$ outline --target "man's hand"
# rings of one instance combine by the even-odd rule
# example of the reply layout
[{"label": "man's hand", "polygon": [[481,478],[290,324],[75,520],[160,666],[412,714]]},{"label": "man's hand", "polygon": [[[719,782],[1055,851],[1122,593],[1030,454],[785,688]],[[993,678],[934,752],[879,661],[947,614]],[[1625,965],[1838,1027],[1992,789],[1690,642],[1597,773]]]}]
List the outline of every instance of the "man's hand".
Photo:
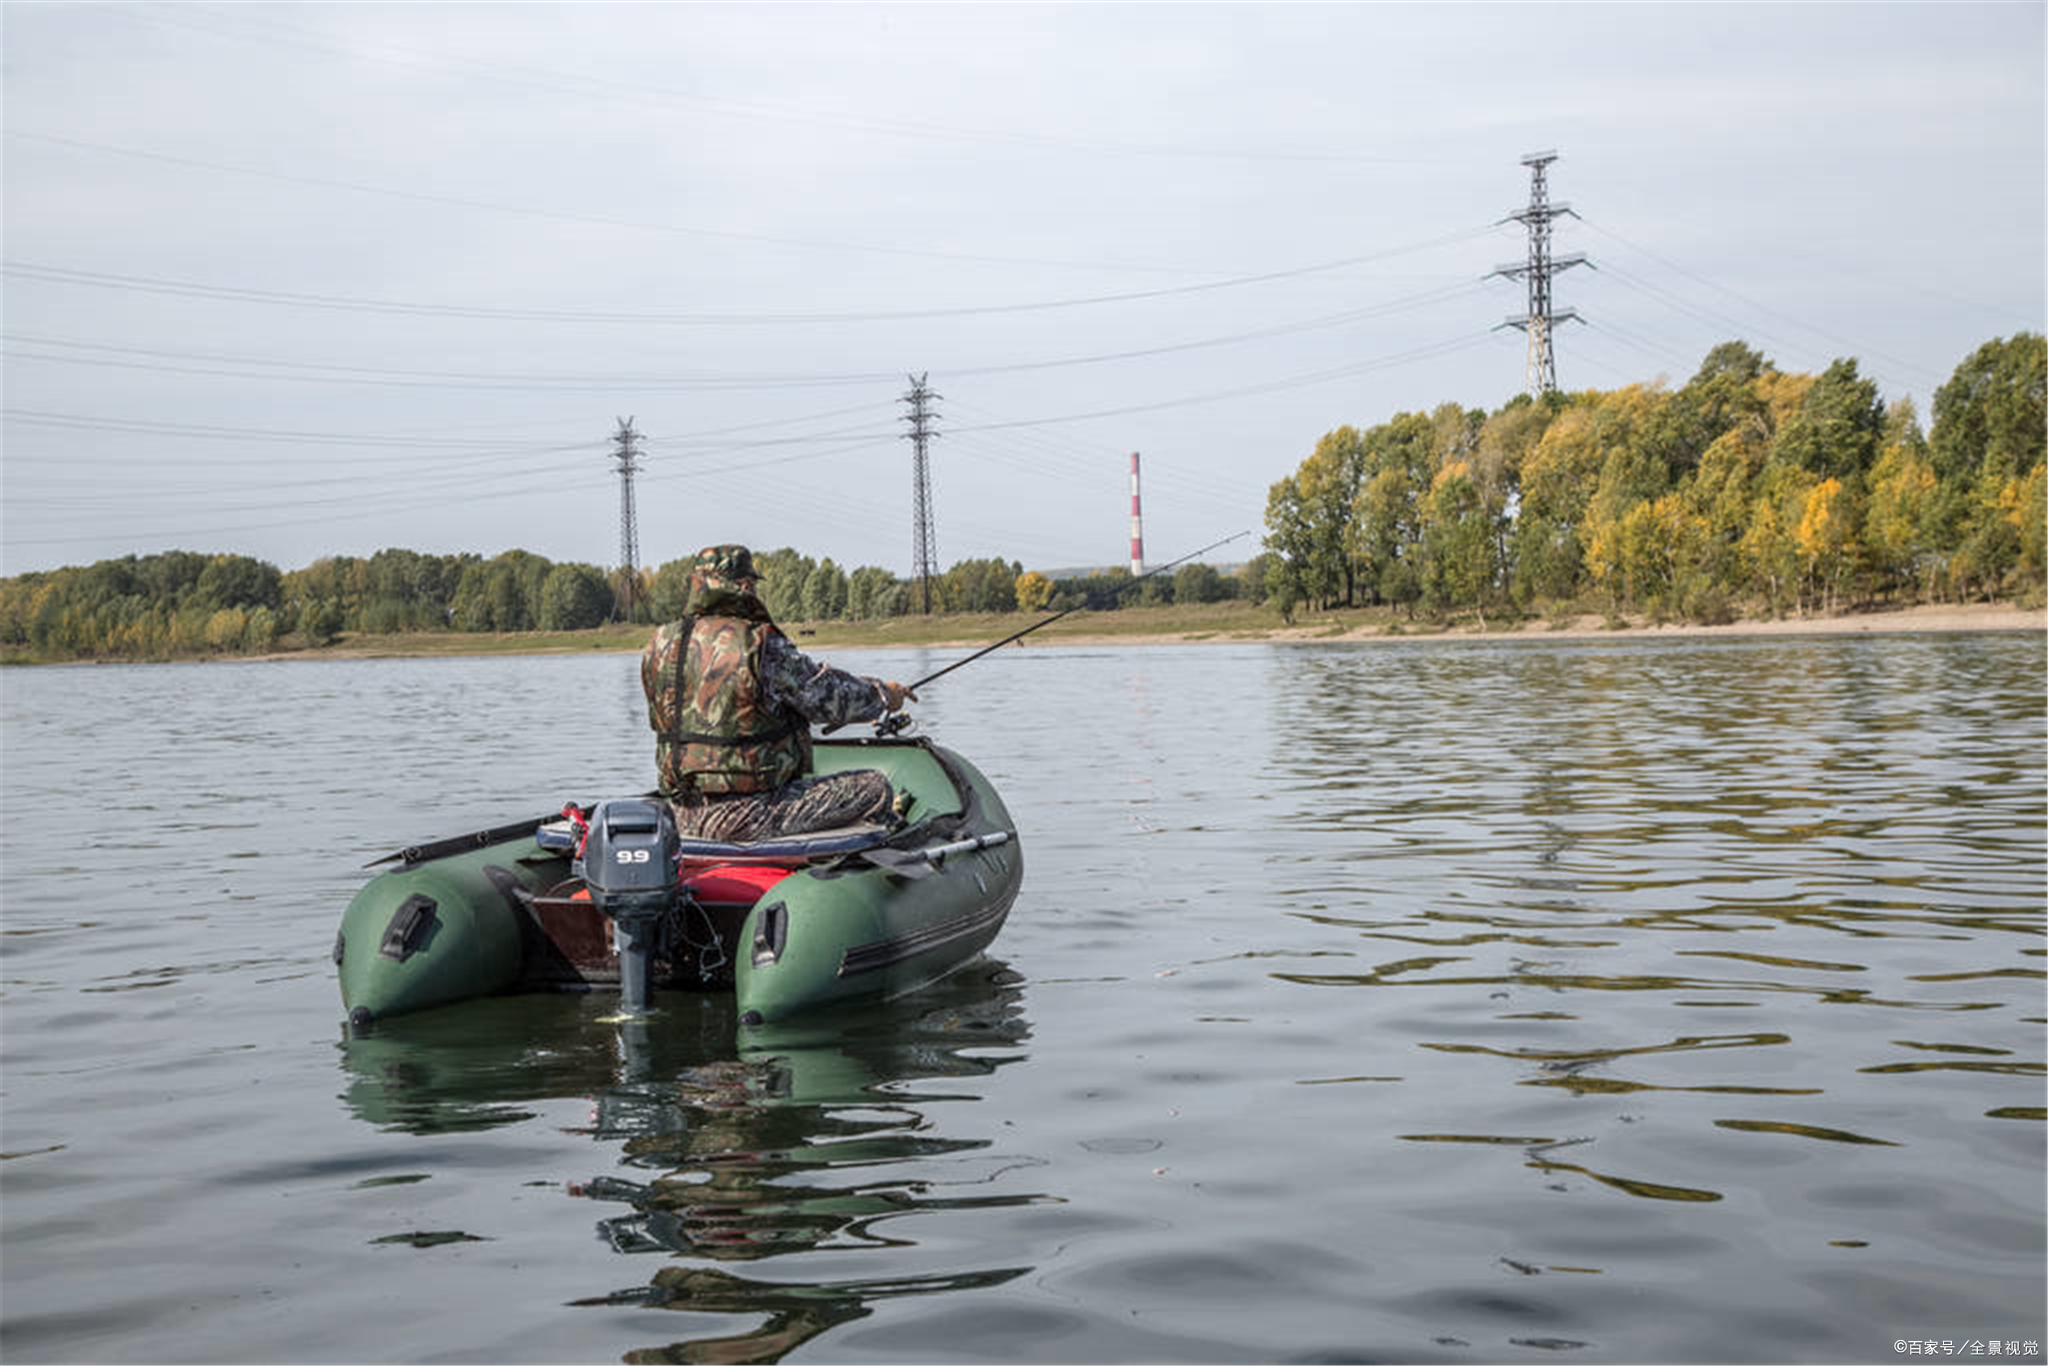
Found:
[{"label": "man's hand", "polygon": [[894,713],[902,709],[906,701],[918,701],[917,695],[901,683],[890,681],[877,681],[883,692],[886,713]]}]

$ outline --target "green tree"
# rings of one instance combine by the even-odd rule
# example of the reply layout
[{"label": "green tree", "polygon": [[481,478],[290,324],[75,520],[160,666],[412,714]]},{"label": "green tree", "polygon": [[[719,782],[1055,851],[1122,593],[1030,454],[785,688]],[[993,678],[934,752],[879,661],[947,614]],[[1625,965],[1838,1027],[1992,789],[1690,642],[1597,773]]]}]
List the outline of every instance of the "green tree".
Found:
[{"label": "green tree", "polygon": [[1743,424],[1763,424],[1767,410],[1759,391],[1759,382],[1776,368],[1764,356],[1739,340],[1721,343],[1709,351],[1695,374],[1679,392],[1678,398],[1697,423],[1699,431],[1709,445]]},{"label": "green tree", "polygon": [[1492,520],[1494,541],[1493,556],[1504,585],[1513,579],[1512,541],[1513,513],[1519,502],[1523,467],[1558,411],[1550,402],[1539,402],[1526,394],[1518,394],[1487,420],[1481,428],[1471,473],[1483,504]]},{"label": "green tree", "polygon": [[1483,630],[1486,608],[1493,595],[1499,568],[1493,524],[1467,460],[1459,459],[1440,469],[1422,506],[1420,572],[1423,600],[1432,610],[1441,612],[1468,605],[1476,610]]},{"label": "green tree", "polygon": [[1938,478],[1945,482],[1969,482],[1988,470],[2001,482],[2022,477],[2042,462],[2048,428],[2048,341],[2039,333],[2024,333],[1985,343],[1964,360],[1934,395],[1930,456]]},{"label": "green tree", "polygon": [[772,616],[778,620],[800,619],[804,615],[803,594],[808,577],[816,567],[814,561],[788,547],[781,547],[755,559],[755,567],[760,576],[759,595]]},{"label": "green tree", "polygon": [[1439,449],[1459,450],[1466,436],[1463,412],[1449,405],[1434,417],[1408,411],[1368,430],[1361,441],[1360,482],[1353,501],[1350,532],[1345,544],[1349,559],[1367,589],[1369,601],[1395,603],[1411,609],[1422,593],[1420,570],[1422,526],[1421,504],[1439,465]]},{"label": "green tree", "polygon": [[1200,562],[1193,562],[1179,568],[1173,575],[1173,601],[1180,603],[1210,603],[1223,600],[1229,596],[1229,589],[1223,577],[1213,566]]},{"label": "green tree", "polygon": [[1268,551],[1254,556],[1238,568],[1236,576],[1238,580],[1236,596],[1252,603],[1263,603],[1268,599],[1270,577],[1273,572],[1277,558],[1272,552]]},{"label": "green tree", "polygon": [[1863,476],[1875,462],[1885,418],[1876,385],[1858,374],[1856,361],[1847,358],[1834,361],[1809,387],[1797,413],[1779,429],[1771,458],[1795,465],[1821,478],[1850,479]]},{"label": "green tree", "polygon": [[903,615],[908,609],[908,591],[890,571],[876,566],[863,566],[855,570],[848,578],[848,613],[856,621]]},{"label": "green tree", "polygon": [[451,606],[454,628],[465,631],[514,632],[534,629],[539,616],[541,590],[553,565],[548,559],[516,548],[489,559],[470,562],[463,567]]},{"label": "green tree", "polygon": [[347,598],[366,629],[385,631],[444,629],[448,624],[450,604],[466,564],[477,557],[427,555],[401,548],[385,548],[364,561],[347,561],[341,567]]},{"label": "green tree", "polygon": [[167,611],[174,611],[183,606],[209,563],[209,557],[195,552],[174,550],[144,557],[136,563],[136,576],[144,596],[155,605]]},{"label": "green tree", "polygon": [[611,585],[604,571],[592,565],[580,563],[562,563],[552,566],[543,581],[536,621],[539,628],[545,630],[584,630],[601,625],[610,615],[613,605]]},{"label": "green tree", "polygon": [[259,606],[248,612],[240,648],[248,652],[258,653],[270,650],[275,644],[280,632],[279,615],[269,607]]},{"label": "green tree", "polygon": [[337,639],[343,628],[343,614],[339,601],[330,597],[310,599],[303,605],[298,615],[298,630],[314,645],[327,645]]},{"label": "green tree", "polygon": [[0,580],[0,644],[24,646],[30,642],[37,596],[47,581],[46,574],[34,572]]},{"label": "green tree", "polygon": [[1309,564],[1314,554],[1309,520],[1297,477],[1288,475],[1269,486],[1264,522],[1266,528],[1262,543],[1266,548],[1269,568],[1263,576],[1268,594],[1280,609],[1284,620],[1291,622],[1295,608],[1309,597]]},{"label": "green tree", "polygon": [[1597,418],[1597,399],[1573,402],[1554,417],[1522,464],[1519,507],[1510,541],[1514,591],[1525,605],[1540,600],[1567,601],[1578,595],[1584,572],[1584,548],[1580,532],[1599,474],[1603,457]]},{"label": "green tree", "polygon": [[676,620],[685,613],[688,599],[689,578],[695,557],[673,559],[659,566],[652,579],[649,596],[651,613],[656,621],[666,622]]},{"label": "green tree", "polygon": [[1704,452],[1693,475],[1679,490],[1688,516],[1699,522],[1702,538],[1700,571],[1727,592],[1732,592],[1743,576],[1738,546],[1751,525],[1758,484],[1768,449],[1768,436],[1761,424],[1745,421],[1724,430]]},{"label": "green tree", "polygon": [[1363,442],[1359,432],[1348,424],[1325,434],[1297,470],[1293,480],[1299,524],[1295,555],[1290,555],[1306,596],[1325,607],[1356,600],[1356,564],[1348,552],[1355,504],[1363,471]]},{"label": "green tree", "polygon": [[274,608],[281,604],[281,575],[276,567],[246,556],[222,554],[211,557],[199,576],[188,599],[195,605],[214,609],[263,606]]},{"label": "green tree", "polygon": [[2048,430],[2048,344],[2039,333],[2022,333],[1981,345],[1936,392],[1928,453],[1939,482],[1932,515],[1935,542],[1951,548],[1946,567],[1949,587],[1964,595],[1995,592],[2017,572],[2023,556],[2021,530],[2011,512],[2022,501],[2026,478],[2043,463]]},{"label": "green tree", "polygon": [[849,588],[847,576],[830,557],[821,560],[806,578],[802,598],[802,610],[805,619],[817,621],[836,620],[846,615]]},{"label": "green tree", "polygon": [[971,559],[957,562],[934,585],[935,604],[940,611],[963,612],[1007,613],[1016,609],[1016,579],[1022,572],[1021,565],[999,559]]}]

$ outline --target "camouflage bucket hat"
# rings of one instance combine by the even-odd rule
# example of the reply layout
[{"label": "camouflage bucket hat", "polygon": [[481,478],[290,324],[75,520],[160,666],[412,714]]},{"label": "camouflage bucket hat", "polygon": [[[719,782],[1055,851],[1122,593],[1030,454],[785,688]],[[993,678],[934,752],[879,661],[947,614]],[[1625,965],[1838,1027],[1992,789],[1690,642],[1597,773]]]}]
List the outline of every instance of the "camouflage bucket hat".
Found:
[{"label": "camouflage bucket hat", "polygon": [[703,614],[729,613],[750,616],[764,615],[755,594],[758,575],[748,549],[744,545],[728,544],[703,548],[697,555],[690,573],[687,611]]},{"label": "camouflage bucket hat", "polygon": [[693,578],[701,580],[707,588],[736,588],[743,589],[758,578],[749,550],[744,545],[728,544],[706,547],[698,552],[693,569]]}]

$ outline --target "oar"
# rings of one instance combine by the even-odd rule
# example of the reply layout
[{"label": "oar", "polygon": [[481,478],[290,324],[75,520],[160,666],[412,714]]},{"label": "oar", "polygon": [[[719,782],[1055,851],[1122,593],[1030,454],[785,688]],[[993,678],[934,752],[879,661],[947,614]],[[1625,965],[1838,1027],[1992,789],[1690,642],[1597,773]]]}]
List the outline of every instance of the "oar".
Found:
[{"label": "oar", "polygon": [[447,855],[486,847],[524,837],[531,837],[536,829],[542,825],[562,819],[563,814],[559,809],[528,820],[515,822],[480,831],[438,839],[399,850],[372,861],[364,866],[375,867],[388,862],[401,861],[409,865],[442,857]]}]

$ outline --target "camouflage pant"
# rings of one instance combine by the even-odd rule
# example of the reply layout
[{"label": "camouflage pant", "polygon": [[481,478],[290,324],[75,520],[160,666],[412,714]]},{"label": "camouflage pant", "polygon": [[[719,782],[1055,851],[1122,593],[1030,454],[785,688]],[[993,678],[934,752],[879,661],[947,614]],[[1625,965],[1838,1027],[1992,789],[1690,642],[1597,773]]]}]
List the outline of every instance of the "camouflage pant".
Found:
[{"label": "camouflage pant", "polygon": [[875,770],[855,770],[825,776],[796,779],[769,793],[673,803],[679,833],[688,838],[748,843],[868,822],[887,823],[893,808],[894,790],[884,774]]}]

